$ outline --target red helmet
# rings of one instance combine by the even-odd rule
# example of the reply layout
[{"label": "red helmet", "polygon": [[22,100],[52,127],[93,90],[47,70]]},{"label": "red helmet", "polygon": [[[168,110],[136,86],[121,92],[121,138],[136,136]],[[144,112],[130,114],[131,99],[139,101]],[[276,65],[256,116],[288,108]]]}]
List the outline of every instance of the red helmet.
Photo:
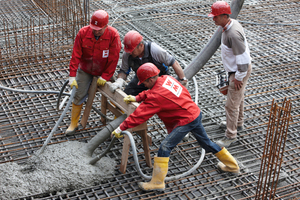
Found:
[{"label": "red helmet", "polygon": [[159,74],[160,72],[160,70],[152,63],[146,63],[142,65],[138,68],[137,73],[137,75],[139,80],[138,85],[139,85],[149,78],[150,78]]},{"label": "red helmet", "polygon": [[90,23],[90,27],[95,30],[99,30],[101,29],[108,24],[109,18],[109,16],[107,12],[103,10],[98,10],[94,12],[91,18]]},{"label": "red helmet", "polygon": [[231,14],[231,10],[229,4],[227,2],[223,1],[218,1],[213,4],[212,3],[211,9],[211,13],[207,16],[212,17],[217,16],[223,14]]},{"label": "red helmet", "polygon": [[130,53],[134,50],[137,45],[143,40],[143,36],[141,35],[136,31],[132,30],[132,31],[127,32],[124,38],[123,45],[124,43],[124,48],[125,52]]}]

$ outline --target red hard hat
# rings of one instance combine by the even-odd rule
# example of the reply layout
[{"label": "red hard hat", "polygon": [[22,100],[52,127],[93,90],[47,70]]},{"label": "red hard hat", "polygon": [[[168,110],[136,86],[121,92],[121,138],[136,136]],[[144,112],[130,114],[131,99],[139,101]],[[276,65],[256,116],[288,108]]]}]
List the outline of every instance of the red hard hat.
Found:
[{"label": "red hard hat", "polygon": [[143,40],[143,36],[141,35],[136,31],[132,30],[132,31],[127,32],[124,38],[123,45],[124,43],[124,48],[125,52],[130,53],[134,50],[137,45]]},{"label": "red hard hat", "polygon": [[90,27],[95,30],[99,30],[101,29],[108,24],[109,18],[109,16],[107,12],[103,10],[98,10],[94,12],[91,18],[90,23]]},{"label": "red hard hat", "polygon": [[207,16],[212,17],[217,16],[223,14],[231,14],[231,10],[229,4],[227,2],[223,1],[218,1],[213,4],[212,3],[211,9],[211,13]]},{"label": "red hard hat", "polygon": [[139,80],[138,85],[139,85],[149,78],[150,78],[159,74],[160,72],[160,70],[152,63],[146,63],[142,65],[138,68],[137,73],[137,75]]}]

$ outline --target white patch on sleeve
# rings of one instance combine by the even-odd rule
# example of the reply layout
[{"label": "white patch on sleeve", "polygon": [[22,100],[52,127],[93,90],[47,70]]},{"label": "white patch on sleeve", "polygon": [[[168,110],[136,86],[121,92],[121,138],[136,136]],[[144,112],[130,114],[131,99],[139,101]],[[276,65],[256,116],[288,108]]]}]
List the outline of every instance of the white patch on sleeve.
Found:
[{"label": "white patch on sleeve", "polygon": [[109,55],[109,50],[103,50],[103,58],[107,58]]},{"label": "white patch on sleeve", "polygon": [[179,97],[182,92],[182,86],[177,82],[169,77],[167,77],[167,78],[163,84],[162,86],[170,91],[175,95],[178,97]]}]

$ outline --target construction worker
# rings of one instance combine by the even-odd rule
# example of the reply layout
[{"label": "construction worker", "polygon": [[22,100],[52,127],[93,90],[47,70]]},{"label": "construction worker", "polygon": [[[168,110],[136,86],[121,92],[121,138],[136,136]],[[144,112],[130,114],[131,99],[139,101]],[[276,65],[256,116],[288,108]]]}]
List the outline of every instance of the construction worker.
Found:
[{"label": "construction worker", "polygon": [[201,121],[202,113],[197,105],[192,100],[188,90],[184,87],[174,78],[168,75],[159,76],[160,71],[153,63],[144,63],[137,71],[137,75],[139,80],[138,84],[144,83],[145,87],[149,88],[149,90],[144,91],[136,96],[129,95],[124,98],[125,103],[136,102],[142,102],[133,113],[132,113],[111,134],[118,138],[122,137],[121,132],[129,128],[132,128],[146,121],[156,113],[164,123],[169,134],[162,142],[158,151],[157,157],[154,157],[154,167],[151,181],[147,183],[143,182],[139,182],[139,186],[143,191],[161,190],[165,190],[165,185],[164,180],[167,174],[168,168],[169,157],[172,150],[185,136],[189,132],[191,132],[197,140],[201,147],[207,151],[215,154],[221,162],[218,163],[218,167],[223,171],[239,174],[239,167],[236,161],[230,153],[225,148],[221,148],[209,139],[203,126]]},{"label": "construction worker", "polygon": [[97,81],[97,86],[102,86],[109,80],[110,80],[114,73],[118,62],[121,45],[120,37],[118,31],[114,28],[108,25],[109,17],[107,12],[103,10],[96,10],[93,14],[90,20],[90,24],[80,29],[75,39],[72,56],[69,67],[70,69],[69,76],[69,83],[72,89],[74,85],[77,89],[72,106],[71,123],[66,132],[67,136],[73,134],[77,128],[81,110],[83,103],[88,95],[88,90],[94,76],[99,77]]},{"label": "construction worker", "polygon": [[[110,87],[111,92],[114,92],[118,88],[122,88],[125,81],[131,70],[131,69],[136,73],[137,69],[143,64],[149,62],[153,63],[159,68],[160,72],[159,76],[169,74],[168,66],[172,66],[179,79],[181,84],[185,86],[187,85],[187,80],[181,67],[174,57],[170,55],[167,51],[163,49],[154,42],[147,41],[143,41],[143,36],[136,31],[132,30],[127,33],[124,38],[123,45],[124,43],[124,51],[122,58],[122,64],[118,73],[117,79]],[[148,89],[142,84],[138,86],[138,79],[135,73],[135,75],[128,85],[125,88],[124,92],[129,95],[136,95],[143,91]]]},{"label": "construction worker", "polygon": [[246,85],[252,71],[250,51],[248,45],[243,28],[239,22],[230,18],[231,10],[227,2],[223,1],[217,1],[211,5],[211,12],[208,16],[213,18],[214,23],[223,28],[221,43],[221,55],[224,68],[229,74],[229,83],[225,108],[226,114],[226,122],[224,123],[226,126],[225,136],[216,142],[221,147],[227,147],[234,142],[237,141],[237,132],[243,130],[244,113],[244,94]]}]

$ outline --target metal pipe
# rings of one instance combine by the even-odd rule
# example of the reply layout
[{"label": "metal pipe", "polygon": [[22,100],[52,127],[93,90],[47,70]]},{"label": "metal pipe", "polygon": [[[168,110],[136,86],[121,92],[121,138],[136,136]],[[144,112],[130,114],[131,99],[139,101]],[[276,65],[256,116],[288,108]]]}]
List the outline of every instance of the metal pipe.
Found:
[{"label": "metal pipe", "polygon": [[[199,70],[201,70],[206,63],[220,46],[221,42],[222,27],[218,27],[217,29],[209,41],[206,45],[200,52],[192,61],[188,66],[188,67],[184,69],[184,73],[187,79],[191,79]],[[244,0],[233,0],[230,5],[232,13],[230,16],[231,18],[236,19],[237,16],[241,9],[244,2]]]}]

